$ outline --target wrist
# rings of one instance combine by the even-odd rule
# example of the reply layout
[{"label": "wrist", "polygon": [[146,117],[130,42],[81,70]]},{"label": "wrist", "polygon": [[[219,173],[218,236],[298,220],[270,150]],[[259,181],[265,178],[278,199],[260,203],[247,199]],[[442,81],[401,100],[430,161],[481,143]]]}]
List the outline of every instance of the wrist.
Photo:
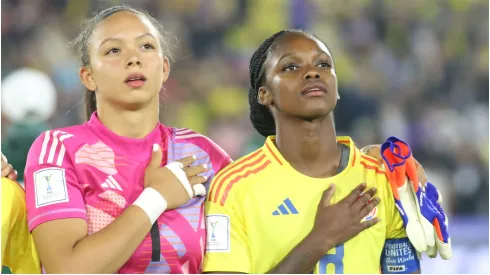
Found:
[{"label": "wrist", "polygon": [[158,218],[167,208],[167,202],[160,192],[150,187],[146,187],[143,191],[138,198],[134,201],[133,205],[137,206],[143,210],[146,213],[150,220],[151,224],[155,223]]},{"label": "wrist", "polygon": [[305,237],[304,241],[309,244],[316,249],[315,254],[318,253],[322,255],[326,254],[327,252],[335,246],[332,241],[323,234],[317,233],[316,231],[312,231]]},{"label": "wrist", "polygon": [[324,234],[317,233],[317,232],[313,230],[306,236],[305,241],[312,244],[312,246],[318,249],[317,253],[325,254],[330,250],[335,247],[335,246],[334,242],[323,233]]}]

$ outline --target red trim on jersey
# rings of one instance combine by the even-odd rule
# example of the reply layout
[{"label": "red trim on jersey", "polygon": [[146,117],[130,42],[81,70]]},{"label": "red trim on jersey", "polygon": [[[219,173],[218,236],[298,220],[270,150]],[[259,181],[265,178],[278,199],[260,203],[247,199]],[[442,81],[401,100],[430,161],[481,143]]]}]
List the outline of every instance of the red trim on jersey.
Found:
[{"label": "red trim on jersey", "polygon": [[365,155],[360,156],[365,160],[370,162],[378,166],[381,164],[373,157],[372,157]]},{"label": "red trim on jersey", "polygon": [[[244,159],[243,159],[231,164],[223,169],[224,170],[221,170],[217,177],[213,180],[213,182],[218,183],[219,179],[226,173],[237,166],[249,160],[257,155],[262,152],[262,149],[260,149],[255,152]],[[212,195],[216,190],[217,187],[215,186],[218,184],[213,184],[211,187],[211,189],[208,194],[207,199],[208,201],[212,201]],[[221,184],[219,187],[221,188]]]},{"label": "red trim on jersey", "polygon": [[360,162],[365,168],[373,170],[377,171],[376,172],[376,173],[380,174],[384,174],[386,173],[380,170],[379,169],[377,166],[371,166],[362,161]]},{"label": "red trim on jersey", "polygon": [[[260,150],[245,159],[237,163],[227,171],[226,172],[230,171],[231,169],[237,167],[239,164],[243,164],[246,163],[237,170],[233,171],[225,176],[221,179],[217,178],[215,182],[215,186],[219,181],[219,183],[215,190],[214,198],[212,199],[215,203],[218,201],[218,197],[221,189],[222,188],[225,181],[231,176],[244,170],[245,168],[253,166],[260,162],[264,157],[265,159],[265,154],[263,154],[262,150]],[[253,161],[249,162],[248,161],[259,154],[259,152],[261,156],[257,159]],[[211,195],[209,195],[209,201],[211,201]],[[219,176],[222,176],[226,173],[224,173]]]},{"label": "red trim on jersey", "polygon": [[279,159],[275,154],[271,148],[270,147],[268,143],[269,142],[266,142],[266,146],[267,148],[279,164],[282,165],[282,163]]},{"label": "red trim on jersey", "polygon": [[353,157],[352,166],[356,165],[355,164],[356,156],[356,148],[354,148]]},{"label": "red trim on jersey", "polygon": [[229,192],[235,183],[239,181],[241,179],[243,179],[251,175],[251,174],[255,174],[266,168],[271,162],[272,161],[268,160],[265,162],[260,166],[253,170],[248,170],[244,175],[240,175],[235,178],[231,181],[230,182],[226,188],[220,202],[221,206],[224,206],[225,203]]}]

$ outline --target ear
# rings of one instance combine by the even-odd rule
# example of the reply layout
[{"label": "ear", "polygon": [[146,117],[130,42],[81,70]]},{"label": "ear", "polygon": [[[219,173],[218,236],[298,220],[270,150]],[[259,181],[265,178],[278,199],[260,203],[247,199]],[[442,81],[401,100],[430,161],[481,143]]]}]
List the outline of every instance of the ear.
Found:
[{"label": "ear", "polygon": [[258,95],[258,101],[261,105],[265,106],[269,106],[272,105],[273,101],[272,94],[266,87],[263,86],[259,88]]},{"label": "ear", "polygon": [[170,72],[170,64],[168,58],[164,57],[163,62],[163,82],[162,84],[166,82],[168,79]]},{"label": "ear", "polygon": [[82,82],[87,89],[91,91],[95,91],[97,88],[96,82],[95,81],[92,75],[92,70],[89,68],[85,67],[81,67],[79,71],[79,76]]}]

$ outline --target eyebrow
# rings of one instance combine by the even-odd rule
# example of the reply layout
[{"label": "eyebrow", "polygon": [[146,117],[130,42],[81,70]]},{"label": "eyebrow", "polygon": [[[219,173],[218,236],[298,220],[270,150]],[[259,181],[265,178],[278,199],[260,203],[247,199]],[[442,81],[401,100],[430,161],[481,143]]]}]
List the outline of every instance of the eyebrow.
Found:
[{"label": "eyebrow", "polygon": [[[289,52],[291,53],[287,53],[282,56],[277,63],[282,62],[280,61],[290,56],[296,55],[296,53],[294,52]],[[323,51],[317,51],[319,50],[315,51],[316,55],[316,57],[320,56],[321,55],[325,55],[329,57],[331,59],[332,59],[330,55],[327,53]]]},{"label": "eyebrow", "polygon": [[[103,40],[99,45],[99,47],[100,47],[107,42],[112,41],[121,41],[121,39],[117,38],[107,38]],[[145,33],[137,37],[136,40],[140,39],[144,37],[149,36],[155,39],[155,37],[151,34],[147,32],[148,33]]]}]

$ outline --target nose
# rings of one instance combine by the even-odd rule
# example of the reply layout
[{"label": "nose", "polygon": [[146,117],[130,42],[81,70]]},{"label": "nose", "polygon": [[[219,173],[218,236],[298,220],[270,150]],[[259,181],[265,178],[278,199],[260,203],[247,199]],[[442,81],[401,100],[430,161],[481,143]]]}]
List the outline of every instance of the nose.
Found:
[{"label": "nose", "polygon": [[128,68],[136,66],[141,66],[141,62],[139,57],[135,54],[134,54],[127,60],[126,65],[127,69]]},{"label": "nose", "polygon": [[311,79],[318,79],[320,78],[320,74],[315,70],[313,69],[308,70],[304,75],[304,79],[306,80]]}]

